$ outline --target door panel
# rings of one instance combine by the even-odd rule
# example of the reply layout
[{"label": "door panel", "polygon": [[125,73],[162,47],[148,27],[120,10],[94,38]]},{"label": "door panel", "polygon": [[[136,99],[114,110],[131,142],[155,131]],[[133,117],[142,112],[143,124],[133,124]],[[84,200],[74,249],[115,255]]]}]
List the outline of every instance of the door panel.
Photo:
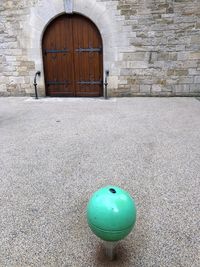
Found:
[{"label": "door panel", "polygon": [[63,15],[53,21],[45,32],[43,39],[43,56],[45,76],[46,94],[49,96],[103,96],[103,84],[102,43],[101,37],[97,28],[89,19],[79,15]]},{"label": "door panel", "polygon": [[95,26],[86,20],[84,24],[79,16],[74,20],[73,27],[73,31],[75,34],[75,39],[74,43],[75,55],[74,59],[75,65],[76,96],[98,96],[102,95],[101,88],[102,90],[102,75],[101,64],[100,64],[102,56],[102,52],[101,39],[96,33]]}]

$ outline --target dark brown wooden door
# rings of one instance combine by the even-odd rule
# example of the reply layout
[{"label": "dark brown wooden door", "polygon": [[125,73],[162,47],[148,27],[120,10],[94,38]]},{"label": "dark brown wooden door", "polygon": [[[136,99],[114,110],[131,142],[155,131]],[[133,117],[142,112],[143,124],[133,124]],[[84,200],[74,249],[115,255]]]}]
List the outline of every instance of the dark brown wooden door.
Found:
[{"label": "dark brown wooden door", "polygon": [[57,18],[49,25],[44,34],[42,47],[43,51],[44,71],[45,76],[46,96],[74,96],[95,97],[103,95],[103,63],[102,42],[100,34],[95,25],[88,19],[80,15],[63,15]]}]

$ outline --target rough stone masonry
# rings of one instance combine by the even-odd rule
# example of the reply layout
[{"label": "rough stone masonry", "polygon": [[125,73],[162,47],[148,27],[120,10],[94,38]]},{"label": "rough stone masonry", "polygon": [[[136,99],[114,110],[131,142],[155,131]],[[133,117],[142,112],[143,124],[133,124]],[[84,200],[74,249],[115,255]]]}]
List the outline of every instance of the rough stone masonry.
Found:
[{"label": "rough stone masonry", "polygon": [[[110,0],[73,0],[73,12],[77,12],[90,18],[97,26],[102,34],[104,54],[104,70],[109,68],[110,72],[108,92],[110,96],[193,96],[200,95],[200,0],[120,0],[116,1]],[[42,73],[39,83],[40,96],[45,94],[41,42],[43,32],[50,21],[55,17],[65,12],[64,0],[0,0],[0,96],[25,96],[34,94],[33,78],[36,71],[41,69]]]}]

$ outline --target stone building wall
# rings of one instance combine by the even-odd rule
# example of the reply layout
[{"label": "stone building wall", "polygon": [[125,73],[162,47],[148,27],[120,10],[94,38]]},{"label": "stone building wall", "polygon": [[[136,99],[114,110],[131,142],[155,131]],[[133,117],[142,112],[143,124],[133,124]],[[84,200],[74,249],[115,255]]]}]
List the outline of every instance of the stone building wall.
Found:
[{"label": "stone building wall", "polygon": [[[116,1],[110,0],[71,0],[72,11],[89,17],[98,27],[102,35],[104,50],[104,70],[110,69],[108,94],[114,96],[127,96],[150,95],[166,96],[183,95],[200,95],[200,0],[120,0]],[[52,19],[65,12],[64,0],[0,0],[0,95],[7,96],[31,95],[34,91],[33,84],[33,78],[36,71],[41,70],[42,74],[39,80],[39,87],[40,95],[45,95],[41,42],[44,30]]]}]

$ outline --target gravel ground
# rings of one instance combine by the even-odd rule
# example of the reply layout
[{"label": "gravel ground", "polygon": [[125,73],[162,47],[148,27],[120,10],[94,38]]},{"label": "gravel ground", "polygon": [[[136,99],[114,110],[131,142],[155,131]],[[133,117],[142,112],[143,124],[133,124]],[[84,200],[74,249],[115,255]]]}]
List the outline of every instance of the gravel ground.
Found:
[{"label": "gravel ground", "polygon": [[[194,98],[114,98],[109,100],[89,98],[47,98],[36,100],[29,98],[0,98],[0,261],[0,266],[42,266],[89,267],[93,266],[156,267],[200,267],[200,102]],[[118,244],[116,261],[109,262],[105,256],[102,242],[92,234],[87,225],[85,214],[86,205],[92,193],[101,187],[109,184],[119,186],[128,191],[134,198],[138,209],[136,228],[127,238]]]}]

